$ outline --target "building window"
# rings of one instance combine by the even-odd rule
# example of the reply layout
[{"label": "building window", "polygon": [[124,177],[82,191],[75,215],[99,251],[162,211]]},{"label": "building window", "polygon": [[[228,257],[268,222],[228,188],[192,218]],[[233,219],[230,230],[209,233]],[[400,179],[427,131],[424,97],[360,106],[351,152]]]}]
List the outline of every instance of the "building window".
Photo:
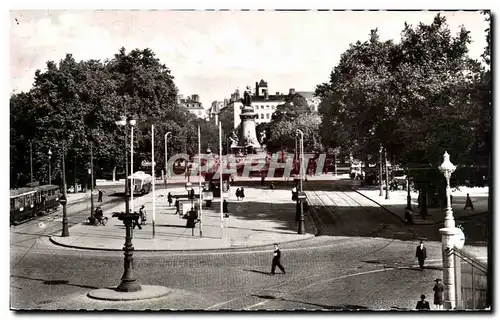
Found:
[{"label": "building window", "polygon": [[262,119],[264,119],[264,114],[262,112],[260,115],[261,120]]},{"label": "building window", "polygon": [[268,113],[266,113],[266,119],[270,119],[270,114]]},{"label": "building window", "polygon": [[274,110],[275,108],[274,104],[273,106],[272,104],[271,109]]},{"label": "building window", "polygon": [[262,108],[260,109],[264,109],[264,105],[259,106]]},{"label": "building window", "polygon": [[269,111],[270,106],[268,105],[266,105],[266,109],[268,109]]}]

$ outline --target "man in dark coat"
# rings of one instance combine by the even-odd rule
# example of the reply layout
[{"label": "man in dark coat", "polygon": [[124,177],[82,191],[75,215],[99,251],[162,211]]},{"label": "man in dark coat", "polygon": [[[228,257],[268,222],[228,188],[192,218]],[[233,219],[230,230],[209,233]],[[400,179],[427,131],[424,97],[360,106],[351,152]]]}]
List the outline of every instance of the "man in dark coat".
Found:
[{"label": "man in dark coat", "polygon": [[98,202],[102,202],[103,201],[102,199],[103,195],[103,191],[99,189],[98,192]]},{"label": "man in dark coat", "polygon": [[272,264],[271,276],[275,274],[276,265],[284,274],[286,273],[284,267],[280,264],[281,253],[280,251],[277,243],[275,243],[274,246],[275,249],[274,250]]},{"label": "man in dark coat", "polygon": [[175,204],[176,210],[175,214],[180,214],[180,205],[179,200],[177,196],[175,196]]},{"label": "man in dark coat", "polygon": [[467,193],[466,200],[464,208],[464,210],[468,208],[471,208],[471,210],[474,210],[474,207],[471,199],[469,193]]},{"label": "man in dark coat", "polygon": [[418,260],[421,271],[422,270],[424,269],[424,264],[425,260],[427,257],[426,253],[426,249],[424,246],[423,241],[420,241],[420,243],[418,247],[417,245],[416,252],[416,257]]},{"label": "man in dark coat", "polygon": [[224,217],[228,218],[229,217],[228,212],[228,203],[225,198],[223,201],[223,209]]},{"label": "man in dark coat", "polygon": [[169,191],[167,198],[169,206],[170,208],[172,201],[172,196],[170,192]]}]

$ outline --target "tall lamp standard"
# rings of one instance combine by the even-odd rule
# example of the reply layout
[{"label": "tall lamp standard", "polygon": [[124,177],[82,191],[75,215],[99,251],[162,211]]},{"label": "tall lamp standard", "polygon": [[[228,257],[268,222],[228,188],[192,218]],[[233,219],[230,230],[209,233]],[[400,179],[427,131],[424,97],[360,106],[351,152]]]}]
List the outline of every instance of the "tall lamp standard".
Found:
[{"label": "tall lamp standard", "polygon": [[131,161],[131,190],[130,194],[131,204],[131,209],[133,213],[134,211],[134,198],[133,200],[135,185],[134,180],[133,163],[134,143],[133,139],[134,135],[134,127],[136,123],[136,119],[131,119],[130,118],[129,123],[131,127],[131,157],[130,155]]},{"label": "tall lamp standard", "polygon": [[410,188],[411,190],[410,176],[410,172],[408,168],[407,173],[407,181],[406,179],[407,187],[407,208],[411,211],[412,211],[411,200],[411,193]]},{"label": "tall lamp standard", "polygon": [[379,196],[383,196],[383,169],[382,156],[383,148],[381,144],[380,143],[379,152],[379,187],[380,189]]},{"label": "tall lamp standard", "polygon": [[169,131],[164,135],[165,151],[165,185],[167,189],[169,173],[168,162],[168,138],[169,134],[171,137],[171,132]]},{"label": "tall lamp standard", "polygon": [[384,147],[385,165],[385,173],[386,181],[385,182],[386,186],[386,192],[385,199],[390,199],[389,188],[389,173],[388,162],[387,155],[387,151]]},{"label": "tall lamp standard", "polygon": [[[140,285],[134,276],[133,267],[133,254],[134,248],[132,243],[133,235],[132,226],[135,219],[136,215],[130,211],[128,199],[129,195],[128,174],[128,170],[127,143],[128,139],[127,134],[127,116],[121,116],[120,120],[116,121],[116,125],[125,127],[125,172],[126,176],[125,183],[125,213],[120,214],[119,219],[124,222],[126,229],[126,237],[125,244],[123,248],[124,252],[124,272],[122,276],[121,281],[116,290],[120,292],[134,292],[142,289]],[[132,127],[135,123],[135,120],[131,119],[128,121]]]},{"label": "tall lamp standard", "polygon": [[457,300],[457,294],[461,294],[456,290],[455,267],[459,268],[460,265],[455,266],[455,257],[452,252],[452,249],[456,247],[461,248],[464,240],[462,231],[458,228],[455,227],[455,223],[451,206],[451,200],[450,177],[457,167],[451,163],[449,154],[445,152],[443,157],[445,159],[438,169],[442,172],[446,179],[446,193],[447,203],[444,227],[439,230],[442,237],[442,256],[443,274],[444,296],[444,309],[455,309]]},{"label": "tall lamp standard", "polygon": [[192,185],[192,184],[189,180],[187,183],[186,181],[185,188],[188,193],[188,198],[191,199],[191,209],[189,210],[193,211],[194,209],[193,202],[193,198],[191,196],[191,190],[193,190]]},{"label": "tall lamp standard", "polygon": [[303,136],[303,131],[299,129],[296,129],[296,133],[301,135],[300,136],[300,142],[299,146],[300,162],[299,177],[300,175],[299,186],[299,192],[296,200],[300,202],[300,220],[298,230],[298,234],[305,234],[305,227],[303,207],[303,200],[305,200],[305,196],[303,192],[303,172],[304,163]]},{"label": "tall lamp standard", "polygon": [[90,187],[91,191],[90,197],[91,201],[91,205],[90,222],[93,223],[94,223],[94,210],[93,191],[94,180],[93,173],[94,169],[93,162],[93,142],[91,138],[90,145],[90,166],[89,173],[91,181],[90,183],[91,183]]},{"label": "tall lamp standard", "polygon": [[63,207],[62,229],[62,233],[61,236],[63,237],[67,237],[70,235],[69,232],[67,214],[66,206],[67,202],[66,193],[67,188],[66,184],[65,163],[65,145],[63,145],[62,152],[62,168],[63,194],[61,198],[60,197],[60,202]]},{"label": "tall lamp standard", "polygon": [[31,139],[30,144],[30,182],[33,183],[33,163],[32,150],[32,146],[33,142]]},{"label": "tall lamp standard", "polygon": [[51,157],[52,153],[49,147],[48,156],[48,184],[51,184]]}]

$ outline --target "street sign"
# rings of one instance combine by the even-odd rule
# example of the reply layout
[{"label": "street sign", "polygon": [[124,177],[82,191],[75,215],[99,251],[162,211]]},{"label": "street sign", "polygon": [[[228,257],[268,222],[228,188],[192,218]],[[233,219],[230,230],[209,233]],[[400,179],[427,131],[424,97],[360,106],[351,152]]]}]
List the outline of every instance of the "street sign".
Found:
[{"label": "street sign", "polygon": [[65,205],[67,202],[67,200],[65,196],[63,196],[65,195],[61,196],[60,200],[59,200],[61,205]]},{"label": "street sign", "polygon": [[298,195],[298,200],[304,200],[306,199],[306,195],[305,192],[299,192]]},{"label": "street sign", "polygon": [[[151,167],[152,165],[152,163],[153,162],[144,160],[141,162],[141,166],[146,167]],[[156,165],[156,161],[154,164]]]}]

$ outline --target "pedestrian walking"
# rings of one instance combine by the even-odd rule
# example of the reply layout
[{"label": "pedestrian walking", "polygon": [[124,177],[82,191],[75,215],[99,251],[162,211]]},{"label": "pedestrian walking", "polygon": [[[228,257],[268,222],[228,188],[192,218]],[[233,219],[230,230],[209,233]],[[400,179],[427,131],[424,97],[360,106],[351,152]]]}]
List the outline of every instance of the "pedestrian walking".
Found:
[{"label": "pedestrian walking", "polygon": [[142,228],[139,222],[140,214],[134,213],[133,216],[134,216],[133,223],[133,229],[135,229],[136,225],[139,229],[143,229]]},{"label": "pedestrian walking", "polygon": [[145,210],[145,206],[143,205],[142,205],[139,210],[139,214],[141,219],[141,224],[146,225],[147,219],[147,214]]},{"label": "pedestrian walking", "polygon": [[172,203],[172,196],[170,192],[169,191],[167,198],[169,206],[170,207]]},{"label": "pedestrian walking", "polygon": [[235,194],[237,198],[238,201],[240,201],[241,192],[240,188],[237,188]]},{"label": "pedestrian walking", "polygon": [[424,264],[425,260],[427,257],[426,252],[426,248],[423,243],[421,240],[419,246],[417,246],[416,251],[416,257],[418,260],[421,271],[422,270],[424,269]]},{"label": "pedestrian walking", "polygon": [[261,186],[262,188],[265,184],[265,177],[264,173],[261,177]]},{"label": "pedestrian walking", "polygon": [[286,273],[284,267],[280,264],[281,253],[277,243],[275,243],[274,246],[274,250],[272,264],[271,275],[274,275],[275,273],[276,265],[284,274]]},{"label": "pedestrian walking", "polygon": [[471,208],[471,210],[474,210],[474,207],[471,199],[469,193],[467,193],[465,206],[464,209],[464,210],[468,208]]},{"label": "pedestrian walking", "polygon": [[434,293],[434,304],[438,310],[441,310],[442,309],[443,301],[443,297],[444,287],[442,283],[440,278],[436,278],[435,281],[436,282],[433,289]]},{"label": "pedestrian walking", "polygon": [[103,192],[101,189],[98,189],[98,202],[102,202]]},{"label": "pedestrian walking", "polygon": [[405,222],[409,225],[413,225],[413,214],[410,208],[408,207],[406,207],[405,212]]},{"label": "pedestrian walking", "polygon": [[242,202],[244,200],[245,196],[244,192],[244,188],[242,187],[241,187],[240,191],[240,195]]},{"label": "pedestrian walking", "polygon": [[273,190],[274,190],[274,184],[272,180],[270,183],[270,189]]},{"label": "pedestrian walking", "polygon": [[420,296],[421,300],[417,302],[416,309],[419,310],[430,310],[430,306],[428,301],[424,300],[426,299],[426,296],[423,294]]},{"label": "pedestrian walking", "polygon": [[225,198],[223,201],[223,209],[224,217],[227,218],[229,217],[228,210],[228,203]]},{"label": "pedestrian walking", "polygon": [[178,196],[175,196],[175,204],[176,210],[175,214],[180,214],[180,205],[179,201]]}]

